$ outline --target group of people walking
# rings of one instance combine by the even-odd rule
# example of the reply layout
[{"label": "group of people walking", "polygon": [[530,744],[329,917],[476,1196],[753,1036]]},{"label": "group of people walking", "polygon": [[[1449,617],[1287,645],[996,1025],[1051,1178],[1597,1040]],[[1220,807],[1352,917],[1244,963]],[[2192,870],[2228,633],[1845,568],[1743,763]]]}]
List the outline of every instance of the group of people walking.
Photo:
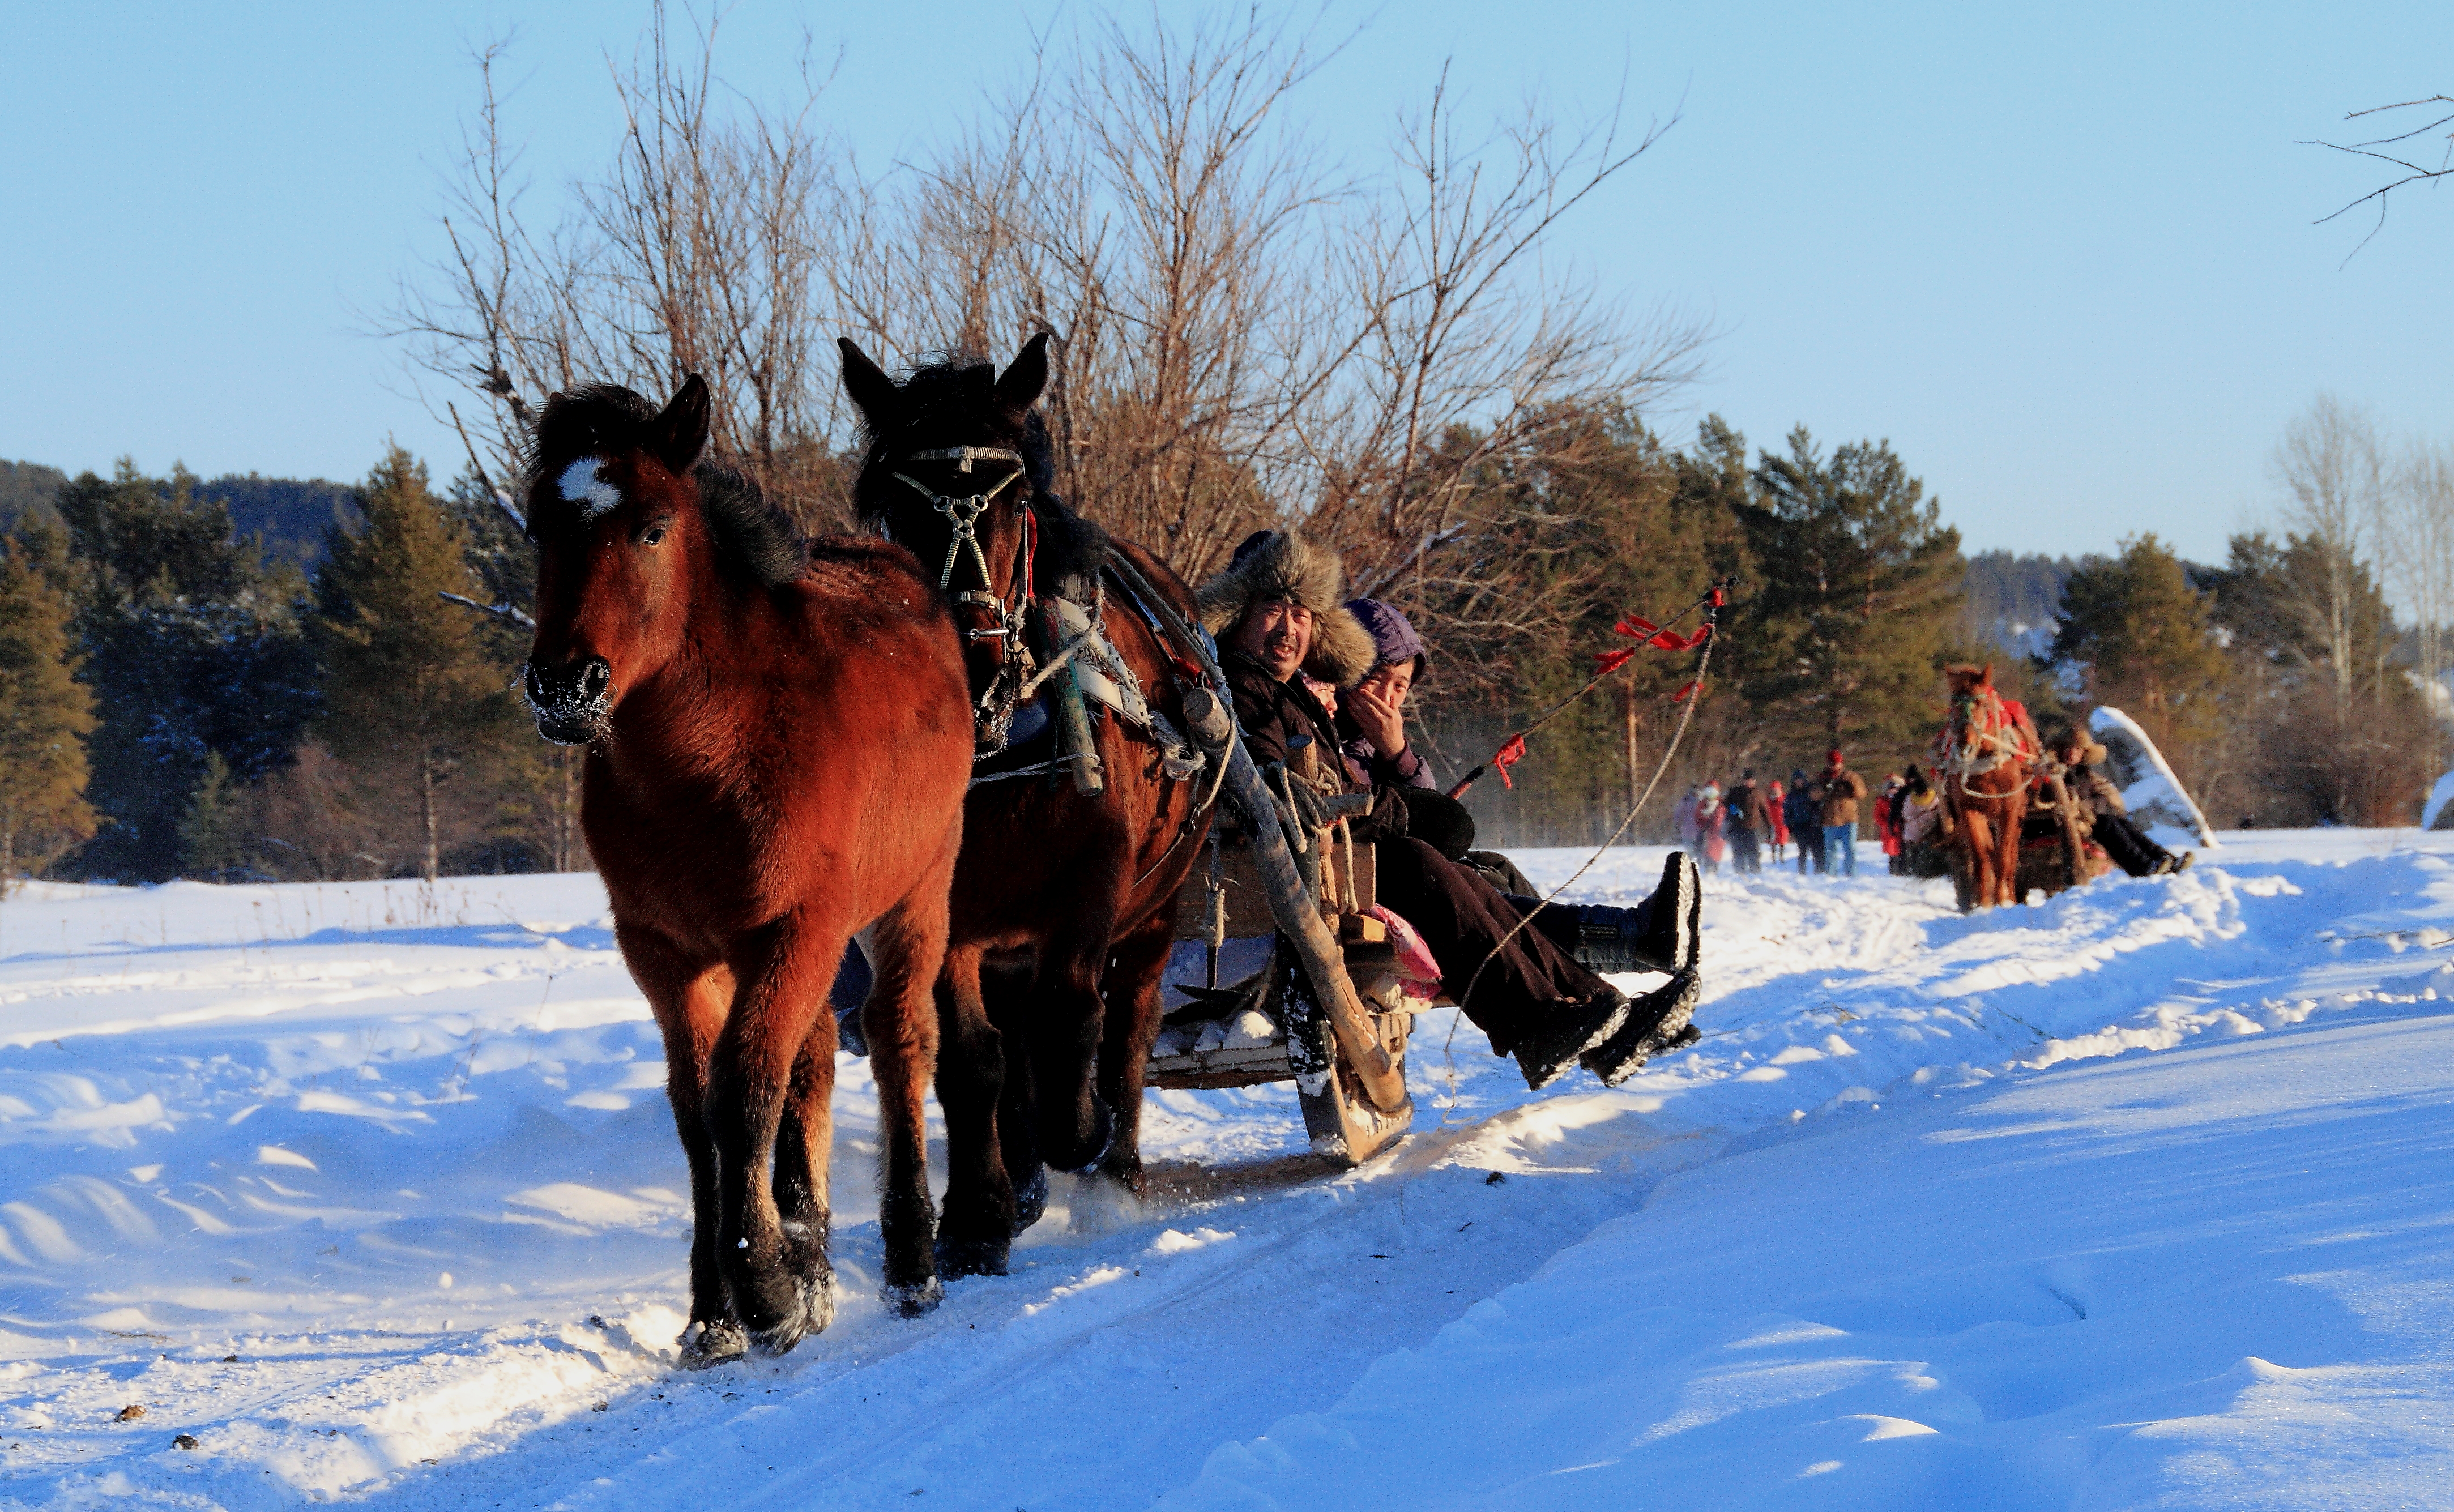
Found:
[{"label": "group of people walking", "polygon": [[1767,856],[1775,866],[1785,864],[1793,848],[1800,874],[1855,876],[1859,823],[1868,791],[1864,777],[1848,767],[1840,749],[1829,750],[1820,775],[1811,777],[1803,768],[1795,768],[1785,783],[1778,777],[1760,781],[1751,768],[1726,790],[1711,779],[1689,790],[1679,813],[1680,842],[1699,856],[1703,871],[1717,871],[1726,860],[1738,874],[1760,874]]},{"label": "group of people walking", "polygon": [[[1866,778],[1848,767],[1840,749],[1834,748],[1818,776],[1795,768],[1788,778],[1760,781],[1751,768],[1726,789],[1711,779],[1688,790],[1678,818],[1679,841],[1698,857],[1702,871],[1715,873],[1725,862],[1738,874],[1760,874],[1766,859],[1782,866],[1793,849],[1798,873],[1855,877],[1861,817],[1870,824],[1892,875],[1930,875],[1919,866],[1913,850],[1939,843],[1942,795],[1914,762],[1885,776],[1870,799]],[[2089,837],[2123,872],[2135,877],[2164,875],[2186,868],[2191,857],[2158,846],[2125,812],[2119,789],[2102,772],[2107,750],[2074,730],[2050,743],[2055,767],[2085,816]]]}]

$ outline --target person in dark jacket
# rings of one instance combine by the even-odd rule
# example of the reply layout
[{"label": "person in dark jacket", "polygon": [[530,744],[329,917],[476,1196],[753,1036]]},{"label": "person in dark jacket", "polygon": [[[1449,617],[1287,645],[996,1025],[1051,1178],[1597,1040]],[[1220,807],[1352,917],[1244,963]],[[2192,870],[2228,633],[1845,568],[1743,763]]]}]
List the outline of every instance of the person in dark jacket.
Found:
[{"label": "person in dark jacket", "polygon": [[1802,767],[1793,771],[1785,799],[1784,820],[1796,843],[1798,872],[1802,875],[1824,870],[1820,797]]},{"label": "person in dark jacket", "polygon": [[[1664,885],[1642,909],[1648,961],[1672,974],[1670,982],[1633,1003],[1539,928],[1515,929],[1523,916],[1480,875],[1411,831],[1413,802],[1449,801],[1430,788],[1373,782],[1373,815],[1353,827],[1357,839],[1376,845],[1378,899],[1414,926],[1442,968],[1442,987],[1490,1038],[1496,1054],[1514,1055],[1530,1087],[1540,1088],[1579,1063],[1613,1086],[1682,1039],[1697,999],[1694,871],[1680,855],[1665,867]],[[1350,691],[1380,662],[1379,644],[1342,599],[1338,563],[1293,533],[1260,532],[1241,542],[1228,567],[1201,585],[1197,595],[1204,626],[1217,638],[1245,747],[1256,764],[1338,792],[1359,789],[1333,723],[1299,673]]]},{"label": "person in dark jacket", "polygon": [[1760,847],[1771,828],[1765,796],[1752,769],[1747,769],[1727,796],[1728,823],[1726,832],[1732,844],[1735,870],[1741,875],[1760,873]]},{"label": "person in dark jacket", "polygon": [[2187,868],[2195,857],[2186,851],[2178,857],[2155,842],[2128,815],[2121,791],[2101,770],[2108,751],[2076,727],[2056,741],[2052,755],[2064,765],[2062,779],[2066,792],[2091,818],[2093,837],[2127,875],[2137,877],[2174,874]]}]

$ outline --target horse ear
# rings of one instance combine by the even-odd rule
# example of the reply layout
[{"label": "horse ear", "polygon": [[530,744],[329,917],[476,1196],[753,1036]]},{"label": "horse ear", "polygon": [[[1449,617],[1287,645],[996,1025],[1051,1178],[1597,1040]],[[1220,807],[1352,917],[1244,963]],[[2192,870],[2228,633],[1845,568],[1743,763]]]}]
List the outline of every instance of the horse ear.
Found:
[{"label": "horse ear", "polygon": [[1990,661],[1983,666],[1978,680],[1980,685],[1989,687],[1993,686],[1993,665]]},{"label": "horse ear", "polygon": [[702,375],[693,373],[652,425],[653,447],[659,459],[677,477],[687,477],[706,447],[711,425],[711,393]]},{"label": "horse ear", "polygon": [[1034,335],[996,382],[995,391],[998,400],[1017,412],[1028,411],[1036,400],[1047,383],[1049,373],[1047,353],[1048,333],[1042,332]]},{"label": "horse ear", "polygon": [[884,430],[894,411],[900,393],[892,379],[849,337],[839,337],[838,344],[842,356],[842,378],[846,391],[873,432]]}]

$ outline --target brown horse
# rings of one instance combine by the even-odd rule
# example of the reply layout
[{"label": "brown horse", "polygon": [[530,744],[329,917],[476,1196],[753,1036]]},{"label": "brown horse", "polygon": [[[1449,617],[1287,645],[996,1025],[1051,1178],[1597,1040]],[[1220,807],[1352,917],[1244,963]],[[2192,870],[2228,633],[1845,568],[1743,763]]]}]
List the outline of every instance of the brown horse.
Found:
[{"label": "brown horse", "polygon": [[876,978],[863,1009],[883,1123],[885,1291],[907,1316],[936,1301],[922,1105],[936,1046],[931,987],[939,970],[972,745],[959,649],[946,612],[908,552],[870,538],[805,538],[740,476],[700,458],[710,423],[708,388],[694,374],[661,413],[630,390],[595,385],[551,397],[537,425],[525,485],[539,573],[525,690],[547,739],[587,746],[580,821],[610,896],[622,957],[654,1012],[668,1056],[668,1092],[691,1171],[694,1219],[685,1361],[701,1364],[740,1353],[743,1326],[762,1348],[780,1352],[832,1320],[828,1174],[836,1025],[824,1001],[848,937],[863,931]]},{"label": "brown horse", "polygon": [[1104,595],[1106,634],[1155,710],[1180,731],[1179,666],[1127,587],[1136,575],[1187,619],[1195,613],[1191,593],[1159,559],[1079,518],[1054,494],[1051,442],[1035,404],[1049,375],[1045,334],[1033,338],[1001,375],[978,358],[931,362],[897,385],[849,340],[842,341],[845,387],[865,419],[870,444],[853,494],[859,518],[914,549],[952,602],[968,635],[971,704],[983,731],[983,777],[972,790],[952,896],[949,948],[937,993],[941,1032],[936,1091],[947,1120],[949,1175],[937,1254],[948,1274],[1003,1274],[1013,1236],[1037,1219],[1046,1199],[1045,1165],[1099,1171],[1139,1193],[1138,1120],[1146,1059],[1159,1028],[1159,984],[1173,942],[1177,894],[1199,852],[1207,815],[1194,815],[1207,785],[1167,776],[1158,745],[1113,713],[1092,726],[1104,792],[1086,796],[1065,773],[996,778],[1009,724],[1036,718],[1021,702],[1021,635],[1036,627],[1045,657],[1053,595],[1088,607]]},{"label": "brown horse", "polygon": [[1950,723],[1936,743],[1935,770],[1960,844],[1964,848],[1971,882],[1968,897],[1975,908],[2023,901],[2017,883],[2022,824],[2028,809],[2031,774],[2042,745],[2025,709],[1994,689],[1991,663],[1984,666],[1955,665],[1945,669],[1951,706]]}]

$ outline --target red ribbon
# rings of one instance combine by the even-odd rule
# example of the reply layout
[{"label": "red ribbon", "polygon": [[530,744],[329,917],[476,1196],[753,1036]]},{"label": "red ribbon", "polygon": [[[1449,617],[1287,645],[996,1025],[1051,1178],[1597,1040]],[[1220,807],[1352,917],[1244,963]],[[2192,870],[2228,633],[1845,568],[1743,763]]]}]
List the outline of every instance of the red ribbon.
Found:
[{"label": "red ribbon", "polygon": [[1491,762],[1492,769],[1501,776],[1504,788],[1513,789],[1513,782],[1508,776],[1506,769],[1526,755],[1526,747],[1523,736],[1511,737],[1494,756]]},{"label": "red ribbon", "polygon": [[1635,655],[1638,648],[1623,648],[1597,654],[1596,675],[1606,675],[1617,670]]},{"label": "red ribbon", "polygon": [[1676,692],[1670,700],[1671,703],[1676,704],[1683,701],[1700,686],[1700,679],[1690,681]]},{"label": "red ribbon", "polygon": [[1637,638],[1656,648],[1676,652],[1690,650],[1701,645],[1710,634],[1712,627],[1709,620],[1693,634],[1685,636],[1664,629],[1639,616],[1630,615],[1615,627],[1616,633]]}]

